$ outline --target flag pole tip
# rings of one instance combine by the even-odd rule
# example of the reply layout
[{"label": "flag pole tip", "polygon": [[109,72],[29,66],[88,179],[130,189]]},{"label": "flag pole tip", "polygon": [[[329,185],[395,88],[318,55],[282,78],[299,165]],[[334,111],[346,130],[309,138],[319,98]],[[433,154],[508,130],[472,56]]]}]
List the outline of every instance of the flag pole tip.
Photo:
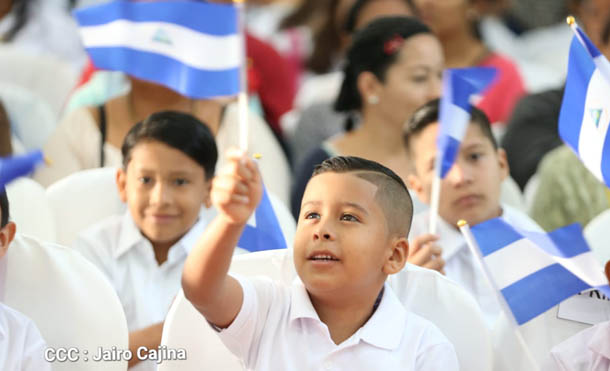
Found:
[{"label": "flag pole tip", "polygon": [[253,154],[253,157],[258,160],[262,158],[262,154],[258,153],[254,153],[256,154]]},{"label": "flag pole tip", "polygon": [[566,18],[566,20],[567,24],[571,26],[575,23],[575,18],[571,15]]},{"label": "flag pole tip", "polygon": [[464,220],[462,219],[458,221],[457,224],[458,227],[461,228],[467,225],[468,223]]}]

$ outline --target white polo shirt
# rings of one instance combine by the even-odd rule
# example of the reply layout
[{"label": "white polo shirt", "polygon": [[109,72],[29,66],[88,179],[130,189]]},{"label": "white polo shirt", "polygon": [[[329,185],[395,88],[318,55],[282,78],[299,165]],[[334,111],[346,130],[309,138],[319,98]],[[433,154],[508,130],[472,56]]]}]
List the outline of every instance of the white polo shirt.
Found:
[{"label": "white polo shirt", "polygon": [[0,370],[7,371],[51,371],[51,365],[44,360],[44,352],[46,348],[46,344],[34,323],[27,317],[13,309],[1,303],[0,304]]},{"label": "white polo shirt", "polygon": [[432,323],[412,313],[406,311],[390,287],[386,285],[383,296],[377,309],[365,325],[338,346],[332,341],[328,328],[319,318],[302,283],[298,279],[290,286],[264,278],[254,278],[250,279],[238,277],[244,292],[242,308],[229,328],[220,331],[219,336],[225,345],[244,362],[247,370],[283,371],[296,370],[427,370],[459,370],[458,362],[453,346]]},{"label": "white polo shirt", "polygon": [[[437,242],[442,249],[442,256],[445,261],[444,269],[447,277],[456,282],[472,294],[477,301],[483,313],[486,322],[491,329],[502,310],[496,294],[488,282],[475,257],[471,252],[457,226],[451,226],[441,218],[438,218],[437,234],[440,238]],[[543,231],[536,223],[525,214],[516,209],[506,205],[502,205],[503,213],[502,218],[511,225],[528,230]],[[429,233],[429,211],[427,210],[414,216],[409,238],[410,242],[418,236]]]}]

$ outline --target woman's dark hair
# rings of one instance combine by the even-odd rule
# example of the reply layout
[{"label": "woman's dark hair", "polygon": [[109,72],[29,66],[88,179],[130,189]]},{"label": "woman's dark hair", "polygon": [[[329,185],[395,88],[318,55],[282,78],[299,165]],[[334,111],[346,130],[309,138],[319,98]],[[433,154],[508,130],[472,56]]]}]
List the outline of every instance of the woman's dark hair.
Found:
[{"label": "woman's dark hair", "polygon": [[131,128],[125,138],[122,146],[123,166],[127,168],[133,150],[139,143],[150,141],[158,141],[182,152],[195,161],[204,169],[207,181],[213,177],[218,155],[217,147],[214,136],[206,124],[189,114],[173,111],[162,111],[151,115]]},{"label": "woman's dark hair", "polygon": [[15,20],[11,28],[4,34],[2,38],[4,42],[11,42],[14,38],[25,25],[29,14],[29,4],[31,0],[13,0],[12,8],[11,8],[15,15]]},{"label": "woman's dark hair", "polygon": [[327,7],[325,11],[326,17],[325,22],[314,36],[313,41],[314,48],[311,55],[305,64],[307,68],[315,73],[320,74],[326,73],[331,69],[341,47],[341,40],[340,33],[343,28],[341,24],[337,24],[336,15],[340,0],[327,0]]},{"label": "woman's dark hair", "polygon": [[346,64],[344,68],[344,79],[337,99],[334,105],[334,109],[339,112],[359,111],[362,107],[362,100],[357,85],[358,76],[365,71],[373,73],[380,81],[384,81],[387,69],[397,60],[402,42],[413,36],[424,33],[432,34],[430,29],[418,20],[412,17],[384,17],[373,21],[355,34],[353,41],[347,53]]}]

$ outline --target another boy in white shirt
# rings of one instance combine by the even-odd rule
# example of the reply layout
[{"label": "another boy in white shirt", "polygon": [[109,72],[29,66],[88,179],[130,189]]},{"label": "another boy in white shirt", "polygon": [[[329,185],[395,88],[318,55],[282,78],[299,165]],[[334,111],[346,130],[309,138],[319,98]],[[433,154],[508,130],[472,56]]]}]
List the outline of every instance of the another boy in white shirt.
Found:
[{"label": "another boy in white shirt", "polygon": [[[0,302],[0,370],[15,371],[51,371],[51,366],[44,358],[44,352],[46,348],[46,344],[35,324],[24,315]],[[7,196],[4,188],[0,188],[0,264],[16,233],[16,226],[13,222],[9,222],[9,205]],[[5,283],[0,281],[0,293],[2,287]]]},{"label": "another boy in white shirt", "polygon": [[[202,206],[210,207],[209,191],[218,155],[214,137],[207,126],[191,115],[172,111],[164,111],[152,115],[132,128],[125,137],[122,148],[123,166],[117,173],[117,184],[122,201],[127,203],[129,209],[123,216],[115,216],[99,223],[81,234],[73,246],[104,272],[117,292],[125,311],[130,333],[129,342],[133,355],[130,366],[138,363],[138,349],[145,352],[160,345],[163,322],[172,301],[179,290],[183,264],[190,250],[202,233],[210,217],[201,213]],[[151,361],[136,366],[138,370],[157,369]]]},{"label": "another boy in white shirt", "polygon": [[262,184],[256,164],[241,151],[236,150],[229,154],[231,162],[213,182],[211,198],[219,213],[206,230],[186,262],[182,281],[185,295],[216,329],[225,345],[244,362],[248,370],[315,370],[326,369],[349,370],[458,370],[459,366],[453,346],[432,323],[412,313],[407,312],[385,282],[388,275],[398,272],[404,267],[409,247],[406,239],[412,216],[412,203],[405,185],[395,173],[377,163],[354,157],[335,157],[327,160],[317,167],[305,190],[294,243],[294,262],[299,278],[291,285],[262,278],[240,278],[227,275],[234,248],[247,221],[261,199]]},{"label": "another boy in white shirt", "polygon": [[[456,225],[458,220],[465,219],[471,226],[495,217],[501,216],[510,224],[524,229],[540,230],[539,226],[526,215],[500,203],[501,182],[508,176],[509,170],[504,150],[499,148],[494,138],[486,114],[473,106],[469,124],[453,166],[441,183],[438,226],[436,235],[429,234],[429,211],[415,215],[410,235],[411,247],[408,258],[409,262],[443,272],[471,293],[479,303],[487,323],[491,326],[496,321],[501,310],[496,294],[488,283],[475,258],[471,253]],[[434,164],[437,153],[436,140],[439,128],[439,99],[426,104],[416,111],[406,126],[404,132],[404,139],[411,166],[411,172],[407,178],[411,188],[422,202],[429,205],[433,178],[435,174]]]}]

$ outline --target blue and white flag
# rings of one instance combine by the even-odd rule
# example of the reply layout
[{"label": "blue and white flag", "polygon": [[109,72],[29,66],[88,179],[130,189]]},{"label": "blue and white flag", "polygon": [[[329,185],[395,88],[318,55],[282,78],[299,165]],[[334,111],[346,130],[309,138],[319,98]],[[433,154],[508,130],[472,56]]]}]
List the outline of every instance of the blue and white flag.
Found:
[{"label": "blue and white flag", "polygon": [[43,153],[39,150],[35,150],[26,154],[0,158],[0,188],[4,188],[9,183],[19,177],[28,175],[29,173],[33,172],[37,165],[44,161]]},{"label": "blue and white flag", "polygon": [[472,67],[474,68],[446,69],[443,75],[443,88],[439,116],[440,127],[437,142],[438,153],[436,167],[437,174],[440,178],[444,178],[451,168],[457,156],[460,144],[465,134],[469,121],[471,109],[471,98],[475,95],[482,93],[495,79],[497,72],[496,68],[486,67]]},{"label": "blue and white flag", "polygon": [[610,296],[610,287],[601,267],[589,248],[583,236],[581,227],[577,224],[572,224],[549,233],[533,232],[516,229],[500,218],[495,218],[475,226],[471,230],[477,242],[483,261],[496,289],[500,291],[514,317],[519,325],[523,324],[548,310],[564,300],[586,289],[595,288]]},{"label": "blue and white flag", "polygon": [[563,141],[573,149],[587,168],[601,181],[610,187],[610,143],[608,133],[608,128],[610,124],[610,64],[589,39],[584,32],[574,25],[575,35],[570,46],[567,78],[559,120],[559,134]]},{"label": "blue and white flag", "polygon": [[94,64],[97,68],[124,72],[134,77],[163,85],[191,98],[206,98],[236,95],[240,88],[240,68],[243,57],[243,41],[240,35],[237,6],[230,4],[218,4],[199,1],[155,1],[137,2],[120,0],[75,11],[74,15],[80,26],[80,32],[84,45]]},{"label": "blue and white flag", "polygon": [[254,223],[248,222],[238,242],[237,246],[250,252],[279,249],[285,249],[287,246],[278,220],[272,206],[271,201],[265,187],[264,186],[262,198],[254,213]]}]

